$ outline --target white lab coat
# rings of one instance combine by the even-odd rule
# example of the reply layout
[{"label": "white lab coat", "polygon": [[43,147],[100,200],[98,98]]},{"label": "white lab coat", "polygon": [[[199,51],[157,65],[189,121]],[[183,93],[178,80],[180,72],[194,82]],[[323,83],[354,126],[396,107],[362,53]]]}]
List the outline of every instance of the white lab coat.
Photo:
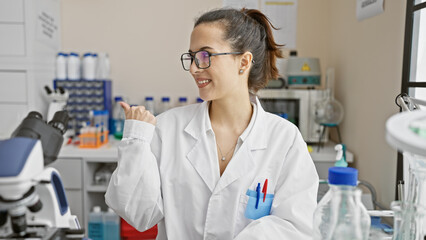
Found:
[{"label": "white lab coat", "polygon": [[[105,197],[107,205],[113,209],[130,224],[140,231],[146,230],[158,223],[158,239],[181,240],[215,239],[222,240],[235,239],[248,240],[252,239],[291,240],[311,239],[313,213],[316,207],[318,176],[306,145],[296,126],[286,120],[264,111],[256,98],[257,110],[252,118],[254,122],[251,130],[234,155],[222,176],[220,176],[214,133],[206,129],[210,126],[207,102],[173,109],[158,116],[156,126],[136,120],[126,120],[123,138],[120,144],[118,165],[111,178]],[[255,190],[258,183],[263,184],[268,178],[267,197],[273,196],[269,214],[255,220],[246,218],[244,213],[250,209],[255,211],[253,201],[259,201],[260,207],[265,204],[261,194],[260,201],[246,194],[248,190]]]}]

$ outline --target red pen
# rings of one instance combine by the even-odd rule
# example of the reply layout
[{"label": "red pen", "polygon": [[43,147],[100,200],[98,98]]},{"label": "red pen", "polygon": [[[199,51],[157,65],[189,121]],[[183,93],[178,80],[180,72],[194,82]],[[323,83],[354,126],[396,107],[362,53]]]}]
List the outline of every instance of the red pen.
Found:
[{"label": "red pen", "polygon": [[263,198],[263,202],[265,202],[267,191],[268,179],[266,179],[263,186],[262,193],[264,194]]}]

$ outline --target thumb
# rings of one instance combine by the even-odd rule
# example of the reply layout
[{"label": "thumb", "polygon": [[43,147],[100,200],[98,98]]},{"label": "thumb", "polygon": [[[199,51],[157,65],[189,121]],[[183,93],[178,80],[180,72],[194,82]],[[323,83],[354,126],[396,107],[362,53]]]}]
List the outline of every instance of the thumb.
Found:
[{"label": "thumb", "polygon": [[128,104],[125,102],[121,101],[120,103],[119,103],[126,113],[130,108],[129,104]]}]

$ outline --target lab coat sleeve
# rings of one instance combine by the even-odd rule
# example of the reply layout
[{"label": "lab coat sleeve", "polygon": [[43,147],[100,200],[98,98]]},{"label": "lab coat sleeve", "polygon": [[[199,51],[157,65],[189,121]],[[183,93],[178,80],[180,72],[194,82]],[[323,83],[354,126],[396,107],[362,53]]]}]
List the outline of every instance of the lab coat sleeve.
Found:
[{"label": "lab coat sleeve", "polygon": [[144,231],[150,228],[159,222],[163,217],[163,205],[161,193],[161,185],[158,164],[156,158],[160,156],[151,151],[151,141],[156,141],[152,144],[160,144],[162,140],[157,136],[154,137],[156,129],[154,125],[140,121],[134,120],[126,120],[123,134],[123,138],[119,145],[118,149],[119,157],[117,167],[113,173],[106,192],[105,197],[106,204],[131,225],[140,231]]},{"label": "lab coat sleeve", "polygon": [[270,239],[291,240],[298,239],[296,240],[312,239],[313,219],[313,214],[317,204],[317,194],[319,181],[317,173],[314,165],[301,134],[298,131],[292,146],[285,157],[281,172],[277,182],[273,204],[271,210],[271,214],[253,221],[237,235],[236,240],[263,240]]}]

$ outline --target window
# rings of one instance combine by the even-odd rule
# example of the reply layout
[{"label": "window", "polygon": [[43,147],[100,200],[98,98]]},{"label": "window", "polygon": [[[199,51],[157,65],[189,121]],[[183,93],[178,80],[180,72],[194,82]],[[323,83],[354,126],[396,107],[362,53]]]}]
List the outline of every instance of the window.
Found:
[{"label": "window", "polygon": [[[412,97],[419,99],[426,100],[426,0],[407,0],[404,46],[402,81],[401,93],[405,93]],[[402,156],[399,152],[398,156],[397,171],[397,183],[401,180],[403,180],[403,165]],[[396,200],[397,198],[397,190],[396,192]]]},{"label": "window", "polygon": [[407,3],[406,18],[405,33],[404,48],[403,71],[401,92],[406,93],[412,97],[422,99],[426,99],[426,0],[408,0]]}]

